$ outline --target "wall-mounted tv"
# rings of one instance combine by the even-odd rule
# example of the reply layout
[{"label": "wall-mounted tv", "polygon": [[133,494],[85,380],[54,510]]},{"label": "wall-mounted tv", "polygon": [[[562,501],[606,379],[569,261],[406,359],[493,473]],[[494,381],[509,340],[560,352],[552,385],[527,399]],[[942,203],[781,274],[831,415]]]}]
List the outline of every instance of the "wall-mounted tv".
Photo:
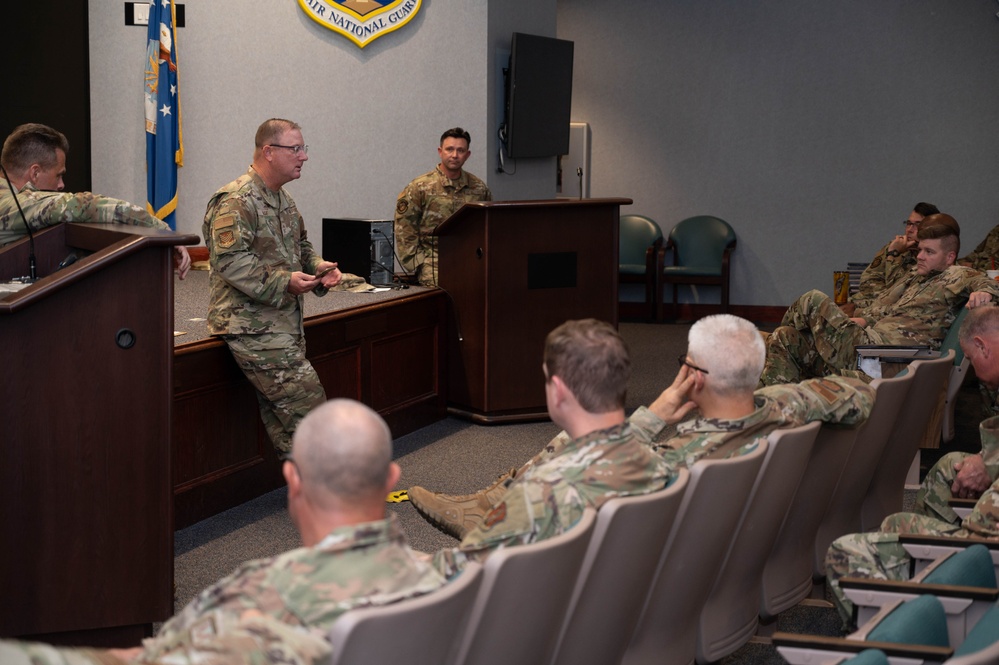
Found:
[{"label": "wall-mounted tv", "polygon": [[508,155],[512,158],[546,157],[568,154],[569,145],[574,42],[570,41],[521,33],[513,33],[509,70],[507,79],[506,136],[505,142]]}]

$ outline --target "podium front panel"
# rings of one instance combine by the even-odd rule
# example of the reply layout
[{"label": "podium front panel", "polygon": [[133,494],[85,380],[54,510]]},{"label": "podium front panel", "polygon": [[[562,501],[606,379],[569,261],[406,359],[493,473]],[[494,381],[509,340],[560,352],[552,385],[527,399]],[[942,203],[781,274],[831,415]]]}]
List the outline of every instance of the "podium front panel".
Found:
[{"label": "podium front panel", "polygon": [[452,296],[456,326],[451,347],[449,398],[450,406],[488,421],[492,418],[543,416],[546,412],[542,359],[545,336],[554,328],[568,319],[595,318],[617,324],[618,200],[591,200],[587,201],[529,202],[518,204],[468,204],[452,217],[440,237],[440,283]]}]

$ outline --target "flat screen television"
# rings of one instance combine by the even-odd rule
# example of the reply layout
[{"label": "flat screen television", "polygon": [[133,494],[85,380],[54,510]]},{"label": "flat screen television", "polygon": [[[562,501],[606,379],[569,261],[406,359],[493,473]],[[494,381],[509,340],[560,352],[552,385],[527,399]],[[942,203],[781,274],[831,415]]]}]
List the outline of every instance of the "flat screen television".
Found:
[{"label": "flat screen television", "polygon": [[573,56],[574,43],[570,41],[521,33],[513,33],[509,70],[507,80],[506,133],[505,145],[510,158],[548,157],[568,154],[569,149]]}]

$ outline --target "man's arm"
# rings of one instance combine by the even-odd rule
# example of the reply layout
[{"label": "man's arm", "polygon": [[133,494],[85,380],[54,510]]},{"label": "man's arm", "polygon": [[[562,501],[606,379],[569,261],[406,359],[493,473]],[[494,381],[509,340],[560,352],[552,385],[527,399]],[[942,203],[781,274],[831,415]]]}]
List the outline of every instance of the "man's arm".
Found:
[{"label": "man's arm", "polygon": [[[279,307],[286,298],[296,296],[289,291],[294,274],[290,271],[272,268],[265,258],[257,255],[252,247],[255,236],[256,212],[238,196],[226,195],[211,202],[206,216],[205,231],[212,270],[233,287],[255,300],[272,307]],[[299,288],[309,290],[319,283],[314,279],[312,285],[302,284],[309,276],[299,272]]]},{"label": "man's arm", "polygon": [[[880,292],[886,288],[889,265],[888,254],[890,245],[886,244],[878,252],[861,275],[857,292],[850,297],[850,301],[858,308],[864,308],[871,304]],[[898,257],[897,251],[894,257]]]},{"label": "man's arm", "polygon": [[981,271],[996,269],[994,262],[994,258],[999,255],[999,225],[996,225],[986,236],[973,251],[957,262],[961,265],[968,266]]},{"label": "man's arm", "polygon": [[807,380],[797,384],[772,385],[758,390],[757,394],[764,395],[779,403],[784,421],[781,426],[794,427],[815,421],[852,425],[864,422],[869,415],[874,403],[874,390],[862,380],[838,376],[832,376]]},{"label": "man's arm", "polygon": [[[51,192],[40,192],[30,190],[19,193],[18,197],[25,215],[33,229],[49,226],[64,222],[101,223],[107,224],[116,223],[170,230],[168,225],[150,214],[143,208],[123,200],[97,195],[90,192],[69,193]],[[19,217],[19,213],[15,210],[12,214]]]},{"label": "man's arm", "polygon": [[423,214],[423,202],[419,189],[411,182],[400,194],[397,200],[394,221],[394,231],[396,248],[400,264],[407,273],[413,274],[417,267],[425,262],[426,258],[420,245],[420,227]]},{"label": "man's arm", "polygon": [[993,480],[988,473],[982,455],[978,454],[965,457],[962,461],[953,465],[957,473],[951,488],[952,495],[959,498],[978,498],[991,484]]}]

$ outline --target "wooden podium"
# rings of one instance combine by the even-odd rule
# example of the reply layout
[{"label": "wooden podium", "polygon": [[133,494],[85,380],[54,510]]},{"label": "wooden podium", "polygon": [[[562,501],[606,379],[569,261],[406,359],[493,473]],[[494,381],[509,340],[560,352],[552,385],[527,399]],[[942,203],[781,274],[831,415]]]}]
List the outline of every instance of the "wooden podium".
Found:
[{"label": "wooden podium", "polygon": [[547,418],[542,365],[544,337],[565,320],[593,317],[617,325],[618,227],[620,206],[632,203],[628,198],[467,203],[439,226],[439,285],[451,295],[452,313],[449,337],[449,411],[481,423],[492,423]]},{"label": "wooden podium", "polygon": [[[173,612],[173,558],[171,448],[173,333],[173,245],[197,243],[196,236],[118,225],[63,224],[34,233],[39,280],[17,292],[0,294],[0,348],[4,348],[3,380],[0,384],[0,419],[3,423],[0,475],[0,637],[19,636],[65,644],[105,646],[133,646]],[[0,282],[28,273],[29,239],[23,239],[0,249]],[[81,258],[64,269],[57,268],[71,253]]]}]

